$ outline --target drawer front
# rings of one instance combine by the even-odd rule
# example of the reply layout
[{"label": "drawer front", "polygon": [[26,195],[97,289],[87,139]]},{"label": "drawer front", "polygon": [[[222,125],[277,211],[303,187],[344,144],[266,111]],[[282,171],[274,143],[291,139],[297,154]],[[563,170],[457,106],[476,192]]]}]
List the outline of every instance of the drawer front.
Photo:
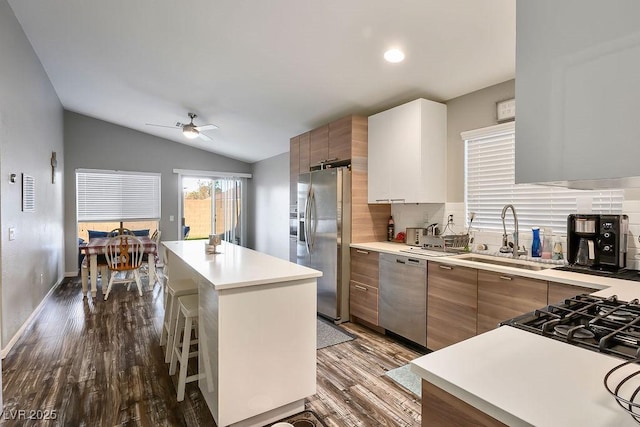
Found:
[{"label": "drawer front", "polygon": [[377,326],[378,324],[378,289],[368,285],[351,280],[350,283],[350,315],[357,317],[370,323]]},{"label": "drawer front", "polygon": [[542,307],[546,306],[548,286],[546,281],[486,271],[478,270],[478,316],[477,333],[479,334],[496,328],[500,322],[510,319]]},{"label": "drawer front", "polygon": [[373,287],[378,288],[379,276],[379,253],[372,251],[354,248],[351,248],[351,279],[358,282],[366,284]]}]

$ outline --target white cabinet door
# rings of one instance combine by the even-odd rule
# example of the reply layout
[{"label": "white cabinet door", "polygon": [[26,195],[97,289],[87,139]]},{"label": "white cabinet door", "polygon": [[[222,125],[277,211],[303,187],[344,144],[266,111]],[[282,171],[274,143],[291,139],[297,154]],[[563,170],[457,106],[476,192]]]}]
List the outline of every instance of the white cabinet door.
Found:
[{"label": "white cabinet door", "polygon": [[640,15],[640,1],[620,0],[612,3],[599,0],[537,0],[518,2],[517,12],[516,85],[516,183],[587,180],[599,180],[640,175],[637,160],[640,156],[640,127],[638,123],[640,108],[640,37],[638,22]]},{"label": "white cabinet door", "polygon": [[445,202],[446,184],[445,180],[446,162],[446,105],[422,99],[413,101],[369,117],[369,178],[368,203],[441,203]]},{"label": "white cabinet door", "polygon": [[384,115],[381,113],[368,118],[368,203],[390,203],[387,163],[390,155],[390,146],[388,142],[392,137],[392,129]]}]

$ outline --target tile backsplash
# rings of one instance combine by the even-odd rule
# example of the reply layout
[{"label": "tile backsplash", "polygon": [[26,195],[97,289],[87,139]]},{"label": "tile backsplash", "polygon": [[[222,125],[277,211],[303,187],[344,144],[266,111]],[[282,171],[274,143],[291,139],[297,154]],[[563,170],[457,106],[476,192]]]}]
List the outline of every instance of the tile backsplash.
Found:
[{"label": "tile backsplash", "polygon": [[[437,223],[441,233],[444,229],[449,215],[453,215],[453,223],[444,234],[463,234],[467,232],[467,227],[465,204],[460,203],[424,204],[391,204],[391,212],[394,219],[396,234],[404,230],[408,227],[425,227],[432,223]],[[623,213],[629,216],[629,229],[627,249],[627,268],[640,270],[640,243],[638,239],[640,235],[640,200],[624,200],[623,205]],[[471,227],[470,234],[473,239],[472,248],[475,250],[479,244],[485,244],[488,248],[487,252],[497,252],[502,245],[502,232],[477,230]],[[525,246],[530,254],[532,239],[531,230],[519,230],[519,244]],[[566,260],[566,234],[553,234],[552,242],[560,240],[564,251],[563,255]],[[507,232],[513,231],[507,228]]]}]

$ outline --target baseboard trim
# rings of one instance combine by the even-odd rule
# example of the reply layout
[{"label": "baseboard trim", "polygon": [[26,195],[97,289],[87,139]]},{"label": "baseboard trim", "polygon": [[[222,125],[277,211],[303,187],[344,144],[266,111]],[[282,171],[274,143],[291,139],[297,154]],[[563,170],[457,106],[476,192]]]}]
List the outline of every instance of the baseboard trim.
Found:
[{"label": "baseboard trim", "polygon": [[[54,286],[52,286],[48,292],[41,301],[31,314],[7,344],[7,345],[0,350],[0,358],[4,360],[13,347],[26,329],[43,309],[45,303],[52,293],[62,282],[64,278],[60,278]],[[65,275],[66,278],[66,272]]]},{"label": "baseboard trim", "polygon": [[78,270],[70,272],[65,272],[64,275],[65,278],[72,277],[77,277],[78,275]]}]

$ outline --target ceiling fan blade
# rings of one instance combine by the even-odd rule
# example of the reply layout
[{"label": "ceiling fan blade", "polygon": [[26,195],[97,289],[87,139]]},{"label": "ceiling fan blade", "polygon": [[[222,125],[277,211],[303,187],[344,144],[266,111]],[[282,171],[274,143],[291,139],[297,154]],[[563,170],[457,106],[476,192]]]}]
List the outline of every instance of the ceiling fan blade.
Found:
[{"label": "ceiling fan blade", "polygon": [[207,125],[196,126],[196,129],[201,132],[202,131],[218,129],[219,128],[217,125],[211,124],[205,124]]},{"label": "ceiling fan blade", "polygon": [[145,123],[145,125],[153,126],[158,127],[166,127],[164,128],[178,129],[174,126],[160,125],[159,124]]},{"label": "ceiling fan blade", "polygon": [[213,139],[207,135],[201,132],[200,132],[198,136],[202,139],[208,141],[213,142]]}]

